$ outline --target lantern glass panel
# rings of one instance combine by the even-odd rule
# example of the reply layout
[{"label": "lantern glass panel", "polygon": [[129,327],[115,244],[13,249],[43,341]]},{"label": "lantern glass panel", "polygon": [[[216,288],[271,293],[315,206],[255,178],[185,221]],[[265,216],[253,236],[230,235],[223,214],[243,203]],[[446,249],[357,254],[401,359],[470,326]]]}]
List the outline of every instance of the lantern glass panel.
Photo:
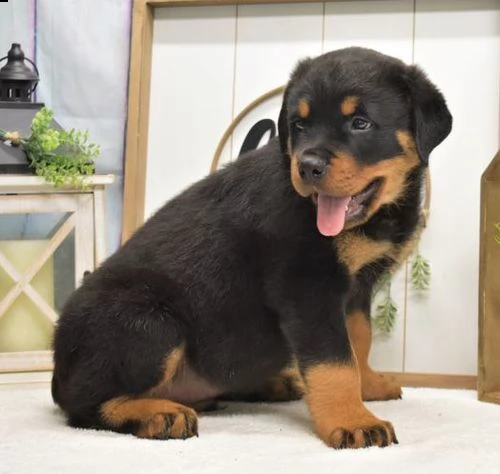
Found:
[{"label": "lantern glass panel", "polygon": [[0,352],[20,352],[46,350],[50,349],[53,332],[53,319],[75,287],[75,229],[67,224],[71,213],[25,213],[0,215]]}]

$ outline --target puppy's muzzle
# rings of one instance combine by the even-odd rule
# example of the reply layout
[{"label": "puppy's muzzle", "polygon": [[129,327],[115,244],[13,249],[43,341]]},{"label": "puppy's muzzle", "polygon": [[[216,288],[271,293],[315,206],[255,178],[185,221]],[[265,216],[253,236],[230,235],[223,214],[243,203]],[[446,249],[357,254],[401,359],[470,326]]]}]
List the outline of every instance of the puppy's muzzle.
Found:
[{"label": "puppy's muzzle", "polygon": [[306,150],[299,159],[298,166],[299,175],[305,184],[313,185],[320,182],[326,174],[329,163],[329,157],[326,152],[310,150],[310,151]]}]

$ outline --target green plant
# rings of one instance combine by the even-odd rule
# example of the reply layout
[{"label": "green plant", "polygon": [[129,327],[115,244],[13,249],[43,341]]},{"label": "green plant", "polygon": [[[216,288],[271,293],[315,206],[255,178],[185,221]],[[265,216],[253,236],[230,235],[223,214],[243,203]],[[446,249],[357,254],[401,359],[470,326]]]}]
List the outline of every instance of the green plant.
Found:
[{"label": "green plant", "polygon": [[[500,234],[495,234],[494,238],[495,238],[496,243],[500,245]],[[496,223],[495,222],[494,226],[496,230],[496,231],[500,232],[500,222]]]},{"label": "green plant", "polygon": [[424,259],[422,255],[418,253],[412,263],[411,272],[411,281],[413,288],[420,291],[427,290],[430,285],[430,265],[428,261]]},{"label": "green plant", "polygon": [[[392,278],[393,276],[389,271],[381,276],[374,286],[372,294],[372,300],[378,299],[379,301],[375,309],[372,319],[373,326],[379,334],[389,335],[393,331],[398,313],[398,308],[391,295]],[[428,290],[430,283],[430,263],[418,252],[411,265],[410,280],[411,285],[415,290],[422,291]]]},{"label": "green plant", "polygon": [[375,314],[372,320],[374,328],[380,333],[388,335],[393,331],[395,325],[398,309],[391,295],[391,274],[387,273],[380,279],[377,286],[374,291],[375,295],[381,293],[383,294],[383,299],[377,306],[375,310]]},{"label": "green plant", "polygon": [[53,117],[53,112],[47,108],[43,108],[33,117],[30,136],[26,138],[21,137],[18,132],[10,132],[0,129],[0,141],[11,141],[13,146],[20,146],[26,154],[30,165],[34,170],[36,174],[55,186],[70,185],[80,188],[85,188],[86,184],[85,177],[92,174],[95,169],[94,161],[100,154],[100,147],[93,143],[88,143],[89,136],[87,131],[79,131],[74,129],[66,130],[55,129],[50,127]]}]

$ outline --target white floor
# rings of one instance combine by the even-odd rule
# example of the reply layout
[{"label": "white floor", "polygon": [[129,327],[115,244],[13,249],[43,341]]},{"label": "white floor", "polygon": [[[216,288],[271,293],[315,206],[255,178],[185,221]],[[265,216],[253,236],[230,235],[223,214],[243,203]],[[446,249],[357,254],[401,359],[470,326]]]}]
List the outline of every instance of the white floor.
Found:
[{"label": "white floor", "polygon": [[477,402],[475,392],[428,389],[405,389],[402,401],[370,403],[370,407],[377,415],[394,423],[400,444],[386,449],[372,448],[354,451],[334,451],[323,445],[312,433],[306,408],[302,402],[274,405],[231,405],[223,411],[203,416],[200,421],[200,437],[184,441],[150,441],[113,433],[78,430],[65,427],[62,416],[51,402],[48,384],[0,386],[0,474],[32,473],[39,474],[95,474],[132,473],[163,474],[190,473],[239,474],[243,473],[276,474],[282,473],[333,474],[363,473],[430,474],[500,474],[500,406]]}]

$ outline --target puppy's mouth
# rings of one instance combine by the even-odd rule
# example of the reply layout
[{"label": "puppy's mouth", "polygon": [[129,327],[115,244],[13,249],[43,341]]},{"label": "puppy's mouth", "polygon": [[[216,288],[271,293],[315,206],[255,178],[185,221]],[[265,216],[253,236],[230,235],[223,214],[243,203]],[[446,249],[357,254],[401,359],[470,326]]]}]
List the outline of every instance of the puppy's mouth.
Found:
[{"label": "puppy's mouth", "polygon": [[381,179],[374,180],[358,194],[350,196],[334,197],[320,192],[314,197],[317,205],[317,226],[320,233],[325,236],[336,236],[342,231],[347,223],[364,217],[368,208],[381,185],[382,181]]}]

